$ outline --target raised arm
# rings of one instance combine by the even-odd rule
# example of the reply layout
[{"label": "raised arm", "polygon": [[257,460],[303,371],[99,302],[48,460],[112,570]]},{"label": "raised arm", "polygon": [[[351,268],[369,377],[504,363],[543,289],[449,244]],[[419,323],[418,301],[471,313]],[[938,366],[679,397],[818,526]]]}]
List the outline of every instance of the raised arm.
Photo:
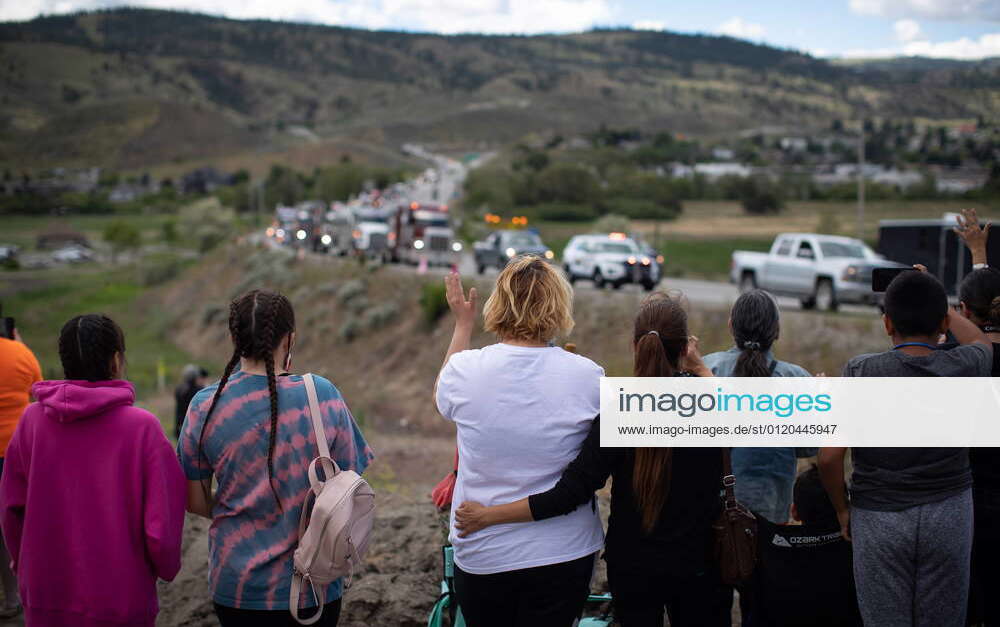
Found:
[{"label": "raised arm", "polygon": [[964,209],[956,219],[957,225],[954,230],[971,252],[972,264],[987,264],[987,245],[990,223],[980,226],[976,209]]},{"label": "raised arm", "polygon": [[515,502],[487,507],[475,502],[464,502],[456,511],[456,527],[461,538],[489,526],[506,523],[540,520],[570,513],[593,498],[593,493],[604,485],[624,453],[622,448],[601,448],[600,443],[600,417],[596,417],[578,455],[566,468],[557,484],[546,492],[535,494]]},{"label": "raised arm", "polygon": [[[450,310],[455,314],[455,326],[452,337],[442,364],[442,370],[453,354],[466,350],[470,347],[472,334],[474,329],[478,295],[475,287],[470,288],[467,299],[461,283],[461,276],[456,272],[452,272],[445,276],[446,296]],[[433,392],[436,400],[438,383],[441,371],[436,379]]]}]

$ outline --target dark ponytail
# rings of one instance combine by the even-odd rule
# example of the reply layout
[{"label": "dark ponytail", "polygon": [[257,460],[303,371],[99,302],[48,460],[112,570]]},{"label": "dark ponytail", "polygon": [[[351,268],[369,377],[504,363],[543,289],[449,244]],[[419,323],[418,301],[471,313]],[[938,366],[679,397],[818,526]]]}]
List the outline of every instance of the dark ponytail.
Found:
[{"label": "dark ponytail", "polygon": [[[634,325],[633,341],[635,349],[633,377],[672,377],[679,369],[680,359],[688,343],[687,314],[682,296],[658,292],[647,297],[640,306]],[[672,449],[668,447],[636,448],[632,485],[644,532],[651,533],[656,524],[667,499],[671,476]]]},{"label": "dark ponytail", "polygon": [[99,314],[88,314],[73,317],[62,328],[58,343],[60,358],[63,367],[65,380],[103,381],[110,380],[124,373],[115,372],[114,360],[117,353],[124,365],[125,341],[122,329],[109,317]]},{"label": "dark ponytail", "polygon": [[274,482],[274,465],[273,460],[277,437],[278,413],[278,393],[276,381],[276,372],[273,355],[280,342],[295,329],[294,311],[289,301],[281,294],[258,290],[253,290],[230,303],[229,330],[234,346],[234,351],[225,369],[202,425],[199,440],[199,456],[202,456],[202,445],[207,424],[232,373],[242,358],[265,362],[270,404],[270,419],[267,467],[269,484],[280,509],[282,504]]},{"label": "dark ponytail", "polygon": [[776,303],[771,295],[761,289],[754,289],[740,295],[731,310],[731,328],[736,347],[741,351],[734,368],[733,377],[771,377],[770,363],[766,355],[779,335],[779,311]]},{"label": "dark ponytail", "polygon": [[982,326],[1000,327],[1000,271],[993,268],[981,268],[966,275],[961,284],[960,291],[960,299],[975,318],[974,322]]}]

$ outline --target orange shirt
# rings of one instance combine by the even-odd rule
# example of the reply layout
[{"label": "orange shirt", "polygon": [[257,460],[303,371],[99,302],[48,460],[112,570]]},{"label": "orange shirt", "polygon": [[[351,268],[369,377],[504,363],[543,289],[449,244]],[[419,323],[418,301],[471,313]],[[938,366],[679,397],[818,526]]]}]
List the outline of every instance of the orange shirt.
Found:
[{"label": "orange shirt", "polygon": [[42,379],[40,366],[36,358],[27,346],[22,343],[0,337],[0,457],[5,455],[6,449],[21,416],[30,401],[31,386]]}]

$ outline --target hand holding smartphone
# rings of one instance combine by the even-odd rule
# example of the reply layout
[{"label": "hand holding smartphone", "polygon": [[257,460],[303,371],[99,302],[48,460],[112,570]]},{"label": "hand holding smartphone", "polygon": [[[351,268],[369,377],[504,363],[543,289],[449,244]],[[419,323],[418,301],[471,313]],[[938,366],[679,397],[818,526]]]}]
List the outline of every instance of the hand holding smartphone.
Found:
[{"label": "hand holding smartphone", "polygon": [[[15,321],[13,317],[2,317],[0,320],[0,337],[8,339],[15,340]],[[0,316],[2,316],[2,306],[0,306]]]}]

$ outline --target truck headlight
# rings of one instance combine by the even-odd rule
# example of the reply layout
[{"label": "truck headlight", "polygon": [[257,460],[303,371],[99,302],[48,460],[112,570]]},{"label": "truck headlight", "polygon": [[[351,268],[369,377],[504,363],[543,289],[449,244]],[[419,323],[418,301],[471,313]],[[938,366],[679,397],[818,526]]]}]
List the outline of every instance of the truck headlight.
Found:
[{"label": "truck headlight", "polygon": [[550,260],[554,259],[554,252],[551,250],[546,250],[544,254],[545,258]]},{"label": "truck headlight", "polygon": [[508,247],[505,251],[506,256],[509,258],[513,258],[516,254],[516,250],[512,247]]},{"label": "truck headlight", "polygon": [[327,246],[331,245],[332,241],[332,237],[328,234],[324,234],[321,238],[321,243],[326,246]]},{"label": "truck headlight", "polygon": [[636,264],[637,260],[634,256],[631,256],[627,258],[627,264],[632,265]]},{"label": "truck headlight", "polygon": [[303,229],[299,229],[296,233],[296,238],[299,240],[305,240],[307,236],[307,232]]},{"label": "truck headlight", "polygon": [[641,260],[642,265],[645,266],[649,266],[651,262],[651,260],[647,257],[643,257]]},{"label": "truck headlight", "polygon": [[276,235],[278,239],[284,239],[286,235],[286,233],[284,229],[280,228],[276,230]]},{"label": "truck headlight", "polygon": [[852,265],[845,268],[842,274],[841,279],[845,281],[855,281],[859,280],[859,276],[860,274],[859,269],[855,266]]},{"label": "truck headlight", "polygon": [[463,246],[461,242],[455,241],[457,242],[453,242],[451,247],[454,252],[461,252],[463,248]]},{"label": "truck headlight", "polygon": [[413,246],[416,250],[420,250],[424,248],[424,241],[420,239],[418,239],[413,242]]}]

